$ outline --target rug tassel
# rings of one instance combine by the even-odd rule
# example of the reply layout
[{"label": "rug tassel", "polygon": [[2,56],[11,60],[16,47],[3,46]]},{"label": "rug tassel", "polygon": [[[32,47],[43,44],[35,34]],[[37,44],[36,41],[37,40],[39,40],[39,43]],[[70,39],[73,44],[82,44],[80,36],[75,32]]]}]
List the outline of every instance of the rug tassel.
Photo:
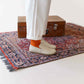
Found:
[{"label": "rug tassel", "polygon": [[0,59],[2,59],[2,60],[7,67],[6,67],[11,73],[11,71],[15,71],[15,70],[10,64],[1,51],[0,52]]}]

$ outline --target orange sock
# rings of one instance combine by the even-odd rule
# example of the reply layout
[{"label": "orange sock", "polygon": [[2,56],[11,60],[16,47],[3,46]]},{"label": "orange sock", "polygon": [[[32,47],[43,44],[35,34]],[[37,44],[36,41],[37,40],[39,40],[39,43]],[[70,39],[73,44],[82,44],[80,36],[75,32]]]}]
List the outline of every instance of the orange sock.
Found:
[{"label": "orange sock", "polygon": [[31,45],[39,48],[39,46],[41,42],[41,40],[31,40],[31,44],[30,42]]}]

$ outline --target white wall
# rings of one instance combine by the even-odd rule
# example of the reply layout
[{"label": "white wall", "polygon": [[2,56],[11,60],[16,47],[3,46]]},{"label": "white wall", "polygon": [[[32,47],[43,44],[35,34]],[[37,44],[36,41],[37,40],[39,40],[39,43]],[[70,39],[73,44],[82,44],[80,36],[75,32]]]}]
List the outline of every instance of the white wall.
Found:
[{"label": "white wall", "polygon": [[51,14],[55,15],[53,14],[57,15],[56,14],[64,18],[67,22],[71,22],[79,24],[84,26],[84,0],[52,0],[51,9],[50,14]]},{"label": "white wall", "polygon": [[[71,22],[76,23],[80,25],[84,26],[84,0],[52,0],[50,12],[50,15],[58,15],[65,19],[67,22]],[[16,31],[17,29],[17,20],[18,16],[25,16],[25,0],[0,0],[0,32],[3,32],[4,30],[7,31]]]}]

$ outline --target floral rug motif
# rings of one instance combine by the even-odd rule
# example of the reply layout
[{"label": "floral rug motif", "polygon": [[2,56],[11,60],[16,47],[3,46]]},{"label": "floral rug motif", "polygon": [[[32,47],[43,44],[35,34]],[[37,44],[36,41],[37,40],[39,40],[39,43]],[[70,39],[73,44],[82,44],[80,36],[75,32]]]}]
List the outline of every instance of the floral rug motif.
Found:
[{"label": "floral rug motif", "polygon": [[57,52],[57,53],[53,55],[49,56],[29,52],[29,50],[30,40],[29,40],[25,38],[18,38],[18,36],[17,31],[8,32],[0,33],[0,57],[4,62],[6,65],[8,70],[11,71],[15,71],[22,68],[27,68],[32,66],[41,64],[60,59],[72,56],[82,53],[84,53],[84,27],[81,26],[73,23],[66,23],[65,30],[65,36],[55,37],[43,37],[43,39],[44,39],[48,42],[52,44],[56,45],[57,49],[56,48]]}]

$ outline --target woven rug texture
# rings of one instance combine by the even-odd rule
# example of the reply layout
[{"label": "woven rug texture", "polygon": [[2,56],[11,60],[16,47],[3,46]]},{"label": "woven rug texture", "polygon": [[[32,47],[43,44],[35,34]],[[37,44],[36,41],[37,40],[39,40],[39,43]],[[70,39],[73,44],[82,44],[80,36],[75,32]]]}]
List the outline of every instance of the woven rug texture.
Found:
[{"label": "woven rug texture", "polygon": [[65,32],[65,36],[55,37],[43,37],[43,39],[52,44],[56,45],[57,49],[56,48],[57,52],[57,53],[53,55],[49,56],[29,52],[29,50],[30,40],[29,40],[25,38],[18,38],[18,34],[17,31],[8,32],[0,33],[0,58],[2,59],[6,66],[9,71],[15,71],[22,68],[27,68],[32,66],[41,64],[60,59],[72,56],[82,53],[84,53],[84,27],[81,26],[73,23],[66,23]]}]

